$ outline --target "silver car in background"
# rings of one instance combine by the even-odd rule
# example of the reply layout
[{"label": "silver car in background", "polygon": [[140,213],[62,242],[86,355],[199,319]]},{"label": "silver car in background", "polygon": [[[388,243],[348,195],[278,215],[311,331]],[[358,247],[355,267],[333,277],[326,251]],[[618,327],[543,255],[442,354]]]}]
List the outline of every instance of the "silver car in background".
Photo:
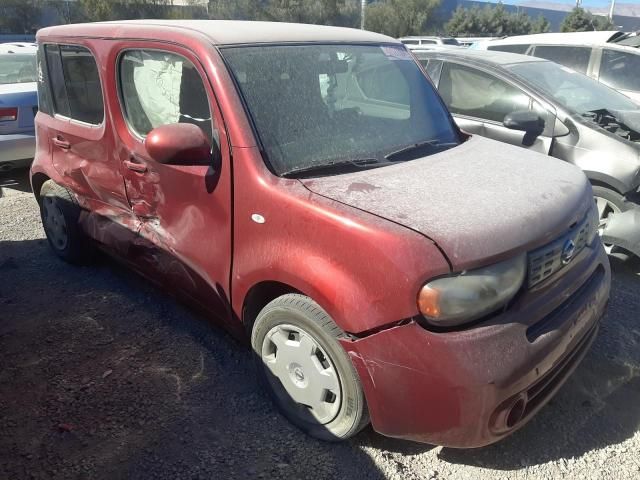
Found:
[{"label": "silver car in background", "polygon": [[34,118],[37,112],[37,75],[36,58],[37,48],[35,44],[27,43],[8,43],[0,45],[0,171],[28,165],[33,158],[35,150],[35,141]]},{"label": "silver car in background", "polygon": [[[533,150],[570,162],[580,167],[591,181],[601,220],[601,231],[610,243],[640,255],[640,136],[640,106],[625,96],[571,69],[542,59],[507,52],[464,50],[429,50],[412,52],[424,67],[462,130]],[[626,212],[622,227],[617,217],[614,231],[610,231],[612,216]]]},{"label": "silver car in background", "polygon": [[571,68],[617,90],[635,101],[640,103],[640,49],[627,44],[628,35],[621,32],[587,32],[553,33],[518,36],[475,44],[471,48],[525,54],[549,60]]}]

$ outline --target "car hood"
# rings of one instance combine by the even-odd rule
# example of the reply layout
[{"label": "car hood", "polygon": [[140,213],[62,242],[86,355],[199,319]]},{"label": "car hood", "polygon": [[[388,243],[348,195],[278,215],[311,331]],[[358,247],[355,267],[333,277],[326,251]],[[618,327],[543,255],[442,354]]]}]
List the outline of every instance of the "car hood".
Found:
[{"label": "car hood", "polygon": [[518,147],[475,136],[455,148],[423,158],[390,166],[335,176],[300,180],[310,191],[405,226],[428,237],[443,250],[455,270],[474,268],[547,243],[566,231],[573,223],[582,218],[593,204],[591,188],[583,172],[571,164]]}]

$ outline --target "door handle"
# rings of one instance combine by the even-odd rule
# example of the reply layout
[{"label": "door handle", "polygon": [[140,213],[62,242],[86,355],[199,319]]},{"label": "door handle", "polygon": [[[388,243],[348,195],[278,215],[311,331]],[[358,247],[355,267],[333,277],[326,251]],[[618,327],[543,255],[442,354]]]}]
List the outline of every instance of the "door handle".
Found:
[{"label": "door handle", "polygon": [[64,150],[67,150],[71,148],[71,144],[67,141],[65,140],[61,137],[56,137],[52,139],[54,145]]},{"label": "door handle", "polygon": [[127,169],[140,173],[145,173],[147,170],[147,166],[141,163],[137,163],[129,160],[125,160],[123,163]]}]

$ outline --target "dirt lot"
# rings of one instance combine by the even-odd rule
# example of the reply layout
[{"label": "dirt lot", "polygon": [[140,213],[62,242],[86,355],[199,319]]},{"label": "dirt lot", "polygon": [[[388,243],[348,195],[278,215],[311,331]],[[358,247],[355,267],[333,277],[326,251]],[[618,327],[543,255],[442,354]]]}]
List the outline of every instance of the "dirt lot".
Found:
[{"label": "dirt lot", "polygon": [[455,450],[383,438],[368,429],[350,442],[336,445],[317,442],[298,432],[279,416],[256,386],[249,352],[222,332],[132,274],[104,259],[91,267],[71,267],[55,258],[46,245],[36,206],[23,173],[1,174],[0,221],[0,479],[47,478],[155,479],[300,478],[419,479],[584,478],[589,479],[640,478],[640,262],[614,262],[614,283],[609,311],[595,345],[574,375],[550,404],[529,425],[501,443],[481,450]]}]

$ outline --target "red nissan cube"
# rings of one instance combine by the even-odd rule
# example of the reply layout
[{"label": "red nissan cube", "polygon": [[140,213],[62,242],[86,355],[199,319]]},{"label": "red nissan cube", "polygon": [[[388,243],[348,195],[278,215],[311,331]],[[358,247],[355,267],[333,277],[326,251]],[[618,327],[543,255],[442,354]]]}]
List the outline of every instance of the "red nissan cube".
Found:
[{"label": "red nissan cube", "polygon": [[48,241],[56,254],[70,262],[87,261],[96,247],[120,259],[160,286],[206,312],[226,329],[251,344],[260,379],[285,417],[309,434],[327,440],[347,439],[368,424],[384,435],[455,447],[477,447],[495,442],[522,426],[552,397],[583,358],[594,339],[609,296],[610,267],[597,233],[598,219],[590,186],[582,171],[568,163],[459,131],[425,73],[401,43],[383,35],[343,28],[259,22],[147,20],[51,27],[38,32],[38,77],[37,152],[30,176]]}]

